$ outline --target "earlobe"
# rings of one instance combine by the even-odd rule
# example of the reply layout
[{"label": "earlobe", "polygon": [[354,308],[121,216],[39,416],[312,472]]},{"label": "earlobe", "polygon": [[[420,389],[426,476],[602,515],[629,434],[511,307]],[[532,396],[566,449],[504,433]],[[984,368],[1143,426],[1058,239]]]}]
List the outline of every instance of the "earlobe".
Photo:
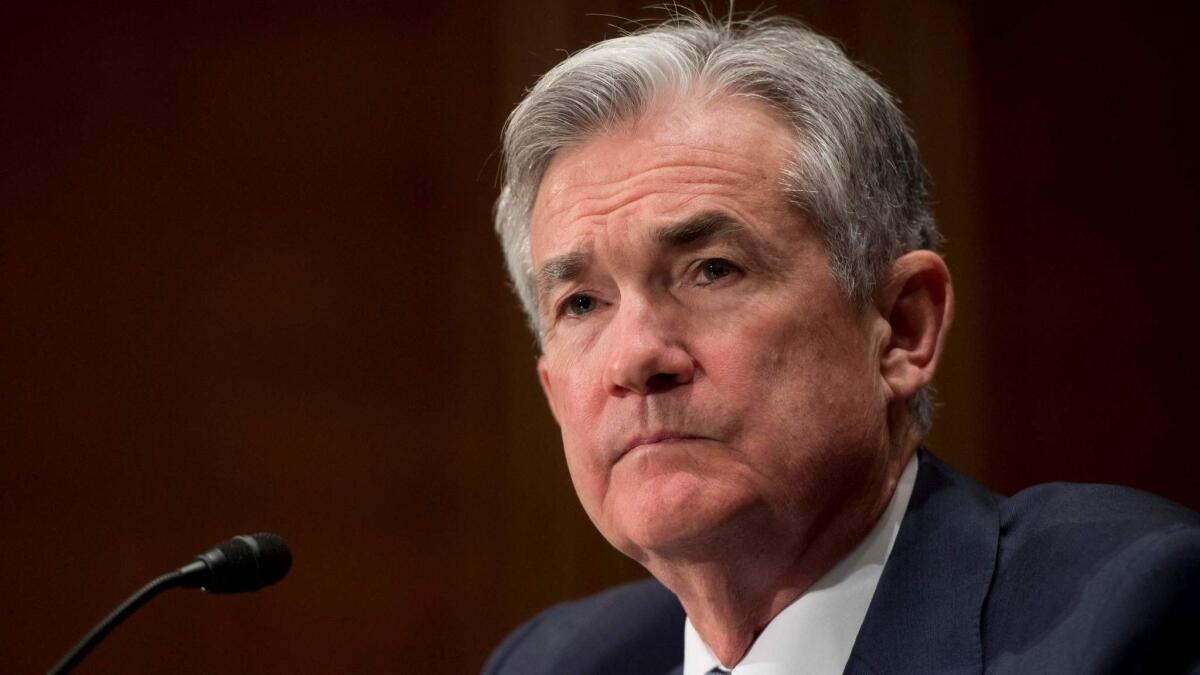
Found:
[{"label": "earlobe", "polygon": [[893,398],[907,399],[932,380],[938,364],[947,332],[953,317],[954,301],[952,284],[947,267],[941,257],[931,251],[920,250],[908,253],[893,262],[876,298],[877,308],[891,330],[880,356],[881,375]]}]

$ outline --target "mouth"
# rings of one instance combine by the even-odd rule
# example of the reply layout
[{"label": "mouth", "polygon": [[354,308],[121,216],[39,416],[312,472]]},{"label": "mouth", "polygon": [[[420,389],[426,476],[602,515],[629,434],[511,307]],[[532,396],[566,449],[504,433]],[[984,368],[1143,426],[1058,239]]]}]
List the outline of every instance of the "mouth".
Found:
[{"label": "mouth", "polygon": [[618,454],[615,461],[619,461],[623,458],[635,452],[648,449],[655,446],[661,446],[679,443],[707,440],[711,439],[693,434],[666,431],[639,435],[631,439]]}]

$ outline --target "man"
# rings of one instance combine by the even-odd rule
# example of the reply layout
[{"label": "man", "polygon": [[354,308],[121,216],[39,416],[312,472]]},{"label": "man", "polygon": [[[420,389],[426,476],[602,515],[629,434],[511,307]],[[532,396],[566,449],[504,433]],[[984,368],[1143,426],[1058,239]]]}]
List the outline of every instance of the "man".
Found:
[{"label": "man", "polygon": [[940,237],[929,214],[916,147],[888,93],[848,61],[833,43],[786,19],[717,23],[686,17],[591,46],[544,75],[512,114],[505,132],[506,176],[496,215],[510,275],[542,348],[537,373],[562,435],[570,475],[588,516],[612,545],[641,564],[656,578],[547,611],[515,632],[491,657],[486,673],[619,673],[980,672],[1090,672],[1200,668],[1186,632],[1200,624],[1200,531],[1195,514],[1140,493],[1115,488],[1067,486],[1035,488],[1007,500],[994,497],[918,448],[931,423],[929,391],[955,307],[950,275],[935,249]]}]

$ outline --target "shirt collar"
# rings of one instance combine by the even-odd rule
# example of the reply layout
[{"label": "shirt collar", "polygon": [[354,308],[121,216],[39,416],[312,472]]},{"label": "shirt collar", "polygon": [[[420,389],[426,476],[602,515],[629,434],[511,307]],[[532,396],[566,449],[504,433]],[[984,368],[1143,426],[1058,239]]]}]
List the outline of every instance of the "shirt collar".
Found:
[{"label": "shirt collar", "polygon": [[[888,506],[875,525],[856,547],[800,596],[771,620],[734,670],[732,675],[793,675],[803,673],[830,673],[843,671],[905,514],[916,478],[918,463],[915,452],[902,473]],[[722,666],[688,619],[685,623],[683,675],[705,675],[714,668]]]}]

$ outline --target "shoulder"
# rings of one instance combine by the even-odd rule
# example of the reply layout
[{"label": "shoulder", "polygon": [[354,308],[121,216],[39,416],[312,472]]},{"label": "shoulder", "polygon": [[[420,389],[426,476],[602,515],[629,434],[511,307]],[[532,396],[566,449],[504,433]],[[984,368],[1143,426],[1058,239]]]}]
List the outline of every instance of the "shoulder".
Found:
[{"label": "shoulder", "polygon": [[682,657],[684,613],[675,596],[655,580],[649,579],[616,587],[583,599],[557,605],[540,613],[511,633],[492,654],[484,668],[486,674],[519,673],[526,675],[567,672],[585,674],[618,673],[666,673],[679,664]]},{"label": "shoulder", "polygon": [[1103,523],[1107,526],[1140,531],[1150,527],[1179,524],[1195,526],[1200,525],[1200,515],[1182,506],[1143,491],[1117,485],[1061,483],[1049,483],[1028,488],[1010,497],[1000,499],[1001,517],[1008,522],[1001,525],[1020,525],[1022,521],[1043,526],[1049,525]]},{"label": "shoulder", "polygon": [[1156,569],[1200,561],[1200,514],[1148,493],[1120,486],[1057,483],[1035,486],[999,502],[1000,543],[998,560],[1002,571],[1030,584],[1049,577],[1076,576],[1092,579],[1113,572],[1118,565],[1126,579],[1145,567]]},{"label": "shoulder", "polygon": [[1137,490],[1109,485],[1048,484],[1030,488],[999,502],[1000,534],[996,574],[984,608],[985,651],[1018,670],[1033,664],[1091,671],[1155,665],[1173,671],[1194,660],[1196,651],[1184,631],[1200,622],[1200,515],[1181,506]]},{"label": "shoulder", "polygon": [[1055,483],[1032,487],[999,502],[1001,560],[1019,562],[1012,557],[1019,554],[1062,564],[1087,561],[1090,567],[1114,556],[1166,553],[1174,546],[1191,551],[1200,532],[1200,515],[1177,504],[1138,490],[1119,486]]}]

